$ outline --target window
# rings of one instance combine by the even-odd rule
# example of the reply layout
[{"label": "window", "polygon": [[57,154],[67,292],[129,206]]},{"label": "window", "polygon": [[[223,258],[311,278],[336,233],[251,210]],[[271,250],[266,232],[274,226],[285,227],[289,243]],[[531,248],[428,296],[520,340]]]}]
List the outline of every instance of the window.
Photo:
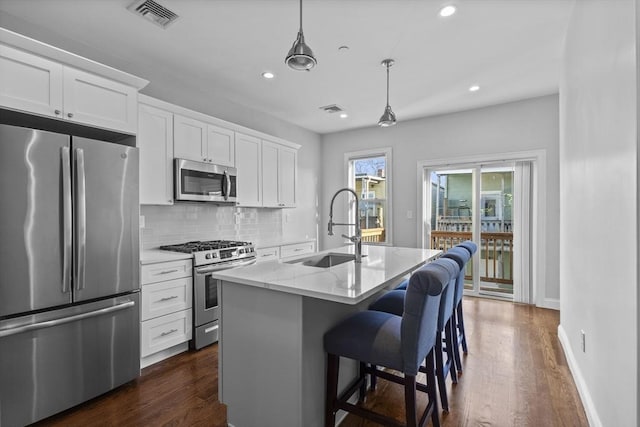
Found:
[{"label": "window", "polygon": [[[348,173],[347,180],[347,186],[356,192],[360,201],[358,217],[362,233],[362,240],[364,244],[381,244],[390,245],[392,241],[390,228],[391,220],[391,148],[375,150],[370,150],[359,152],[345,153],[345,158]],[[350,218],[353,218],[353,210],[356,204],[350,204]]]}]

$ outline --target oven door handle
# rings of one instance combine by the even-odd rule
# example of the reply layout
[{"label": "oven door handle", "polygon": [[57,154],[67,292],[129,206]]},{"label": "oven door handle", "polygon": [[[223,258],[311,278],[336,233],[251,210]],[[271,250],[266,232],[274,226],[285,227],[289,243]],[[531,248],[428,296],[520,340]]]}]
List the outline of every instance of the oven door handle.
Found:
[{"label": "oven door handle", "polygon": [[251,265],[255,263],[257,259],[253,258],[249,260],[243,260],[234,262],[219,264],[211,266],[197,267],[194,269],[196,274],[204,274],[236,267],[243,266]]}]

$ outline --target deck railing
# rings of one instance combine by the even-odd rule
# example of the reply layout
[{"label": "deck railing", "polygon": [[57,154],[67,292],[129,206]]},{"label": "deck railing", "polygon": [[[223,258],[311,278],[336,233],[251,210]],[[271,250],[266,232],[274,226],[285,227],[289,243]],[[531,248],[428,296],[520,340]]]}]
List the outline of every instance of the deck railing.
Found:
[{"label": "deck railing", "polygon": [[376,243],[385,242],[385,228],[370,228],[361,230],[362,234],[362,242]]},{"label": "deck railing", "polygon": [[[480,258],[481,264],[480,281],[513,286],[513,233],[509,232],[481,232]],[[431,231],[431,248],[445,251],[466,240],[472,239],[472,232],[446,231]],[[465,279],[472,279],[468,269]]]}]

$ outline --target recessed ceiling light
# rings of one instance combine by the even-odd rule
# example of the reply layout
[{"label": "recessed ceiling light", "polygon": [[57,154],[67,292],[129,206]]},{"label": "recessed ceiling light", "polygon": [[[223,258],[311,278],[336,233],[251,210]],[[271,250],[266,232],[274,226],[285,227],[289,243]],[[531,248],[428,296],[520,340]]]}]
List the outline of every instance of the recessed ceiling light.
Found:
[{"label": "recessed ceiling light", "polygon": [[439,15],[442,17],[449,17],[456,13],[456,7],[452,5],[446,5],[448,6],[444,6],[439,12]]},{"label": "recessed ceiling light", "polygon": [[344,113],[341,113],[339,117],[342,119],[348,118],[348,114],[343,112]]},{"label": "recessed ceiling light", "polygon": [[262,77],[266,79],[272,79],[276,76],[271,72],[269,72],[267,71],[262,73]]},{"label": "recessed ceiling light", "polygon": [[471,92],[475,92],[479,90],[481,88],[477,85],[473,85],[469,87],[469,91]]}]

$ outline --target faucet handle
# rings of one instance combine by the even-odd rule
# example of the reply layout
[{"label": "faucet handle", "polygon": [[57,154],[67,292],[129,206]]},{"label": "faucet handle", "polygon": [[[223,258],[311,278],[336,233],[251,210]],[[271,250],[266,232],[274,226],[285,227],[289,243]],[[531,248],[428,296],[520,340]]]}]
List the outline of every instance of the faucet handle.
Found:
[{"label": "faucet handle", "polygon": [[333,230],[333,222],[330,220],[328,223],[328,234],[329,236],[333,236],[334,235]]},{"label": "faucet handle", "polygon": [[361,239],[357,236],[348,236],[344,234],[341,234],[342,237],[347,239],[354,243],[356,243]]}]

